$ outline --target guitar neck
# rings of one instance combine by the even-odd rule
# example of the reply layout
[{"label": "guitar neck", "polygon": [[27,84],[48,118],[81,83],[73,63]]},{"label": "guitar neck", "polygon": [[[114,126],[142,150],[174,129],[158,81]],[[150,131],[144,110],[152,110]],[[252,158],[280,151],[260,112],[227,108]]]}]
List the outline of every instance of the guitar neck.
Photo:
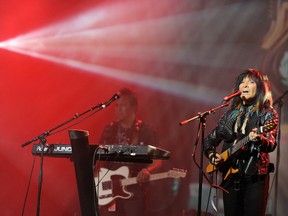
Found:
[{"label": "guitar neck", "polygon": [[246,136],[246,137],[239,141],[234,145],[233,145],[231,150],[230,151],[229,157],[230,156],[234,154],[249,142],[249,136]]},{"label": "guitar neck", "polygon": [[[149,180],[150,181],[152,181],[166,178],[170,177],[168,175],[168,172],[162,172],[164,173],[151,174]],[[137,178],[135,177],[131,177],[133,178],[121,179],[121,184],[122,186],[126,186],[135,184],[139,183],[137,182]]]},{"label": "guitar neck", "polygon": [[[242,139],[233,145],[231,149],[230,148],[229,156],[233,155],[234,154],[244,146],[250,141],[249,136],[248,134],[247,136]],[[274,123],[271,128],[267,127],[272,123],[267,123],[267,125],[262,126],[258,128],[258,132],[259,130],[261,134],[264,131],[269,131],[271,130],[276,127]],[[270,130],[268,130],[269,128]]]}]

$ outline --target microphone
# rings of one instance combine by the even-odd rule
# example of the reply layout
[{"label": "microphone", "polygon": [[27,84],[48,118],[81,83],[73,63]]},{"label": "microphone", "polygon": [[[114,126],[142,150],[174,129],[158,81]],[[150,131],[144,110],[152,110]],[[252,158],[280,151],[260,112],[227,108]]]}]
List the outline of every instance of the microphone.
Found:
[{"label": "microphone", "polygon": [[228,101],[233,98],[241,94],[241,93],[239,90],[223,98],[224,101]]},{"label": "microphone", "polygon": [[104,108],[110,105],[111,103],[120,98],[121,94],[122,93],[118,92],[114,94],[111,98],[111,99],[106,102],[102,105],[103,107]]}]

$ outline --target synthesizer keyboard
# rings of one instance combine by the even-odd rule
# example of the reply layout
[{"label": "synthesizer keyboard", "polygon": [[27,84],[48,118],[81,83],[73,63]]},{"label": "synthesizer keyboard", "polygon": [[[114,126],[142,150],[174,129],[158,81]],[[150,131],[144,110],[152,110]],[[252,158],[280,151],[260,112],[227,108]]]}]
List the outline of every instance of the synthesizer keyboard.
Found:
[{"label": "synthesizer keyboard", "polygon": [[[90,144],[89,146],[91,154],[96,154],[97,158],[101,160],[113,160],[113,159],[121,161],[145,160],[158,159],[162,159],[162,160],[170,158],[170,152],[166,150],[150,145],[133,145],[129,146],[123,145],[102,145]],[[32,150],[32,154],[39,156],[43,153],[43,156],[55,157],[72,158],[72,146],[69,144],[46,144],[43,149],[42,144],[34,144]]]}]

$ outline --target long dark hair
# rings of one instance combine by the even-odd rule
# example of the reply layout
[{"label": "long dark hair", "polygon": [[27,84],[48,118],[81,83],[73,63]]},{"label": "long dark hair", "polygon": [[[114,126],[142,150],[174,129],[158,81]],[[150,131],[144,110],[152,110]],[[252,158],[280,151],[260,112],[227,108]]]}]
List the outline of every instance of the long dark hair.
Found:
[{"label": "long dark hair", "polygon": [[[257,87],[257,89],[255,97],[255,109],[261,110],[268,107],[272,106],[273,102],[270,83],[268,77],[263,73],[258,70],[254,69],[247,69],[239,75],[236,79],[234,90],[234,91],[238,91],[239,90],[239,86],[243,79],[247,77],[251,79],[256,83]],[[231,105],[231,109],[239,109],[242,104],[242,100],[240,97],[236,97],[232,100]]]}]

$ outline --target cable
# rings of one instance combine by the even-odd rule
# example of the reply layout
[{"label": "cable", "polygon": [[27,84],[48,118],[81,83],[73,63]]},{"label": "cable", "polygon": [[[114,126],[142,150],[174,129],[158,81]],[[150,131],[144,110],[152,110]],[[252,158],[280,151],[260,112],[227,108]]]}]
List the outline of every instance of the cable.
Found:
[{"label": "cable", "polygon": [[[96,210],[97,208],[96,203],[98,202],[99,194],[99,187],[100,183],[103,179],[108,173],[111,169],[118,157],[119,157],[120,153],[124,153],[122,152],[118,152],[115,157],[110,164],[110,165],[107,170],[100,179],[100,165],[98,168],[97,172],[98,174],[97,183],[96,185],[94,180],[94,184],[96,193],[92,193],[94,194],[94,209]],[[98,155],[98,160],[95,160],[97,155],[97,153],[100,148],[98,147],[94,150],[92,164],[93,169],[93,173],[95,173],[95,168],[97,167],[93,165],[97,163],[95,162],[98,161],[100,162],[101,158],[101,154]],[[96,197],[97,195],[97,199]]]},{"label": "cable", "polygon": [[35,155],[32,163],[32,167],[30,173],[30,175],[28,183],[26,192],[23,206],[22,211],[22,216],[24,216],[24,215],[26,204],[27,199],[31,183],[33,173],[36,157],[36,155]]},{"label": "cable", "polygon": [[211,196],[212,187],[210,187],[207,201],[205,213],[205,216],[207,215],[209,205],[209,201]]}]

